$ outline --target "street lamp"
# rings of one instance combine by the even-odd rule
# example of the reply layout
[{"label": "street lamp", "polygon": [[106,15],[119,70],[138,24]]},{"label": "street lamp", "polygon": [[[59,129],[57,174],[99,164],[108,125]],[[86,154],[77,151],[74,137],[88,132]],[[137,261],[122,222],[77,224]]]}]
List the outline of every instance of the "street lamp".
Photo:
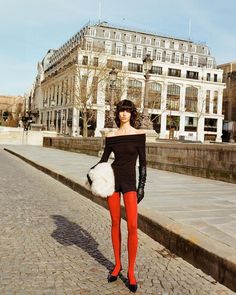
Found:
[{"label": "street lamp", "polygon": [[142,129],[149,129],[149,130],[153,129],[153,126],[150,120],[149,114],[148,111],[148,85],[150,77],[150,72],[152,67],[153,61],[150,56],[150,54],[147,54],[143,60],[143,65],[145,81],[144,101],[144,106],[142,115],[141,128]]},{"label": "street lamp", "polygon": [[111,92],[110,107],[108,119],[107,123],[107,127],[110,128],[115,128],[117,127],[115,123],[114,108],[114,99],[116,86],[117,74],[118,74],[116,69],[113,67],[111,71],[109,73],[110,86]]}]

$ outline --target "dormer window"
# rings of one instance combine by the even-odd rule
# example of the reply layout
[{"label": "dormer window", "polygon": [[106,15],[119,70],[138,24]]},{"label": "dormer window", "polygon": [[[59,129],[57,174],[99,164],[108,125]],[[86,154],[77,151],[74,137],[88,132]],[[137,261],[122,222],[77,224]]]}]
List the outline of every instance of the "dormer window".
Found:
[{"label": "dormer window", "polygon": [[106,38],[110,38],[110,31],[106,30],[104,33],[104,37]]},{"label": "dormer window", "polygon": [[121,33],[120,32],[116,32],[115,35],[115,39],[117,40],[121,40]]},{"label": "dormer window", "polygon": [[141,36],[137,35],[136,37],[136,41],[137,43],[141,43]]},{"label": "dormer window", "polygon": [[95,37],[96,35],[96,29],[94,28],[90,28],[89,31],[90,36]]}]

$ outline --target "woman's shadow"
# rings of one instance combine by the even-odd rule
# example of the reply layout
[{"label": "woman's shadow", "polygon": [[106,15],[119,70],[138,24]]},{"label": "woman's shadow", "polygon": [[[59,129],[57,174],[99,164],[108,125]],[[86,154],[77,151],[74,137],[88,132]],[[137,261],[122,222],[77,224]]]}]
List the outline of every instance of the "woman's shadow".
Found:
[{"label": "woman's shadow", "polygon": [[102,254],[98,248],[99,245],[95,239],[91,235],[91,234],[84,229],[79,225],[73,222],[69,221],[66,217],[59,215],[51,215],[57,227],[51,235],[57,242],[64,246],[76,245],[86,252],[92,257],[100,264],[107,268],[109,270],[113,268],[113,263],[109,260]]}]

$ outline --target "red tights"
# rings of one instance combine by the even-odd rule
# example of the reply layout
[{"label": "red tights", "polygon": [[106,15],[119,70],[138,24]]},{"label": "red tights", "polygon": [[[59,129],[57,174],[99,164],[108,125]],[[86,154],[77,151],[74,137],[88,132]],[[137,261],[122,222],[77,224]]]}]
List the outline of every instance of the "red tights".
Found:
[{"label": "red tights", "polygon": [[[124,194],[123,196],[125,207],[127,220],[128,236],[128,272],[130,284],[136,284],[134,273],[134,269],[138,243],[137,230],[137,195],[136,191],[131,191]],[[111,275],[117,276],[121,268],[121,233],[120,226],[121,220],[120,197],[120,192],[114,192],[108,199],[108,204],[110,212],[112,223],[111,231],[112,241],[115,259],[115,267]]]}]

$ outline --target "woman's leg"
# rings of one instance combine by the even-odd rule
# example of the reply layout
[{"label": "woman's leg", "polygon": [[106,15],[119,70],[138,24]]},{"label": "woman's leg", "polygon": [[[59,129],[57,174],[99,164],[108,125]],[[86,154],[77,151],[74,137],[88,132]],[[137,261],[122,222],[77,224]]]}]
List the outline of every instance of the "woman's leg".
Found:
[{"label": "woman's leg", "polygon": [[113,248],[115,260],[115,267],[111,275],[116,276],[118,275],[121,268],[121,233],[120,224],[121,220],[120,199],[120,194],[119,192],[115,192],[110,196],[108,198],[108,205],[111,217],[112,225],[111,229],[111,233]]},{"label": "woman's leg", "polygon": [[136,284],[136,280],[134,274],[134,270],[137,251],[138,242],[137,229],[137,195],[136,191],[132,191],[124,194],[124,201],[126,212],[127,221],[128,233],[128,269],[129,281],[132,285]]}]

